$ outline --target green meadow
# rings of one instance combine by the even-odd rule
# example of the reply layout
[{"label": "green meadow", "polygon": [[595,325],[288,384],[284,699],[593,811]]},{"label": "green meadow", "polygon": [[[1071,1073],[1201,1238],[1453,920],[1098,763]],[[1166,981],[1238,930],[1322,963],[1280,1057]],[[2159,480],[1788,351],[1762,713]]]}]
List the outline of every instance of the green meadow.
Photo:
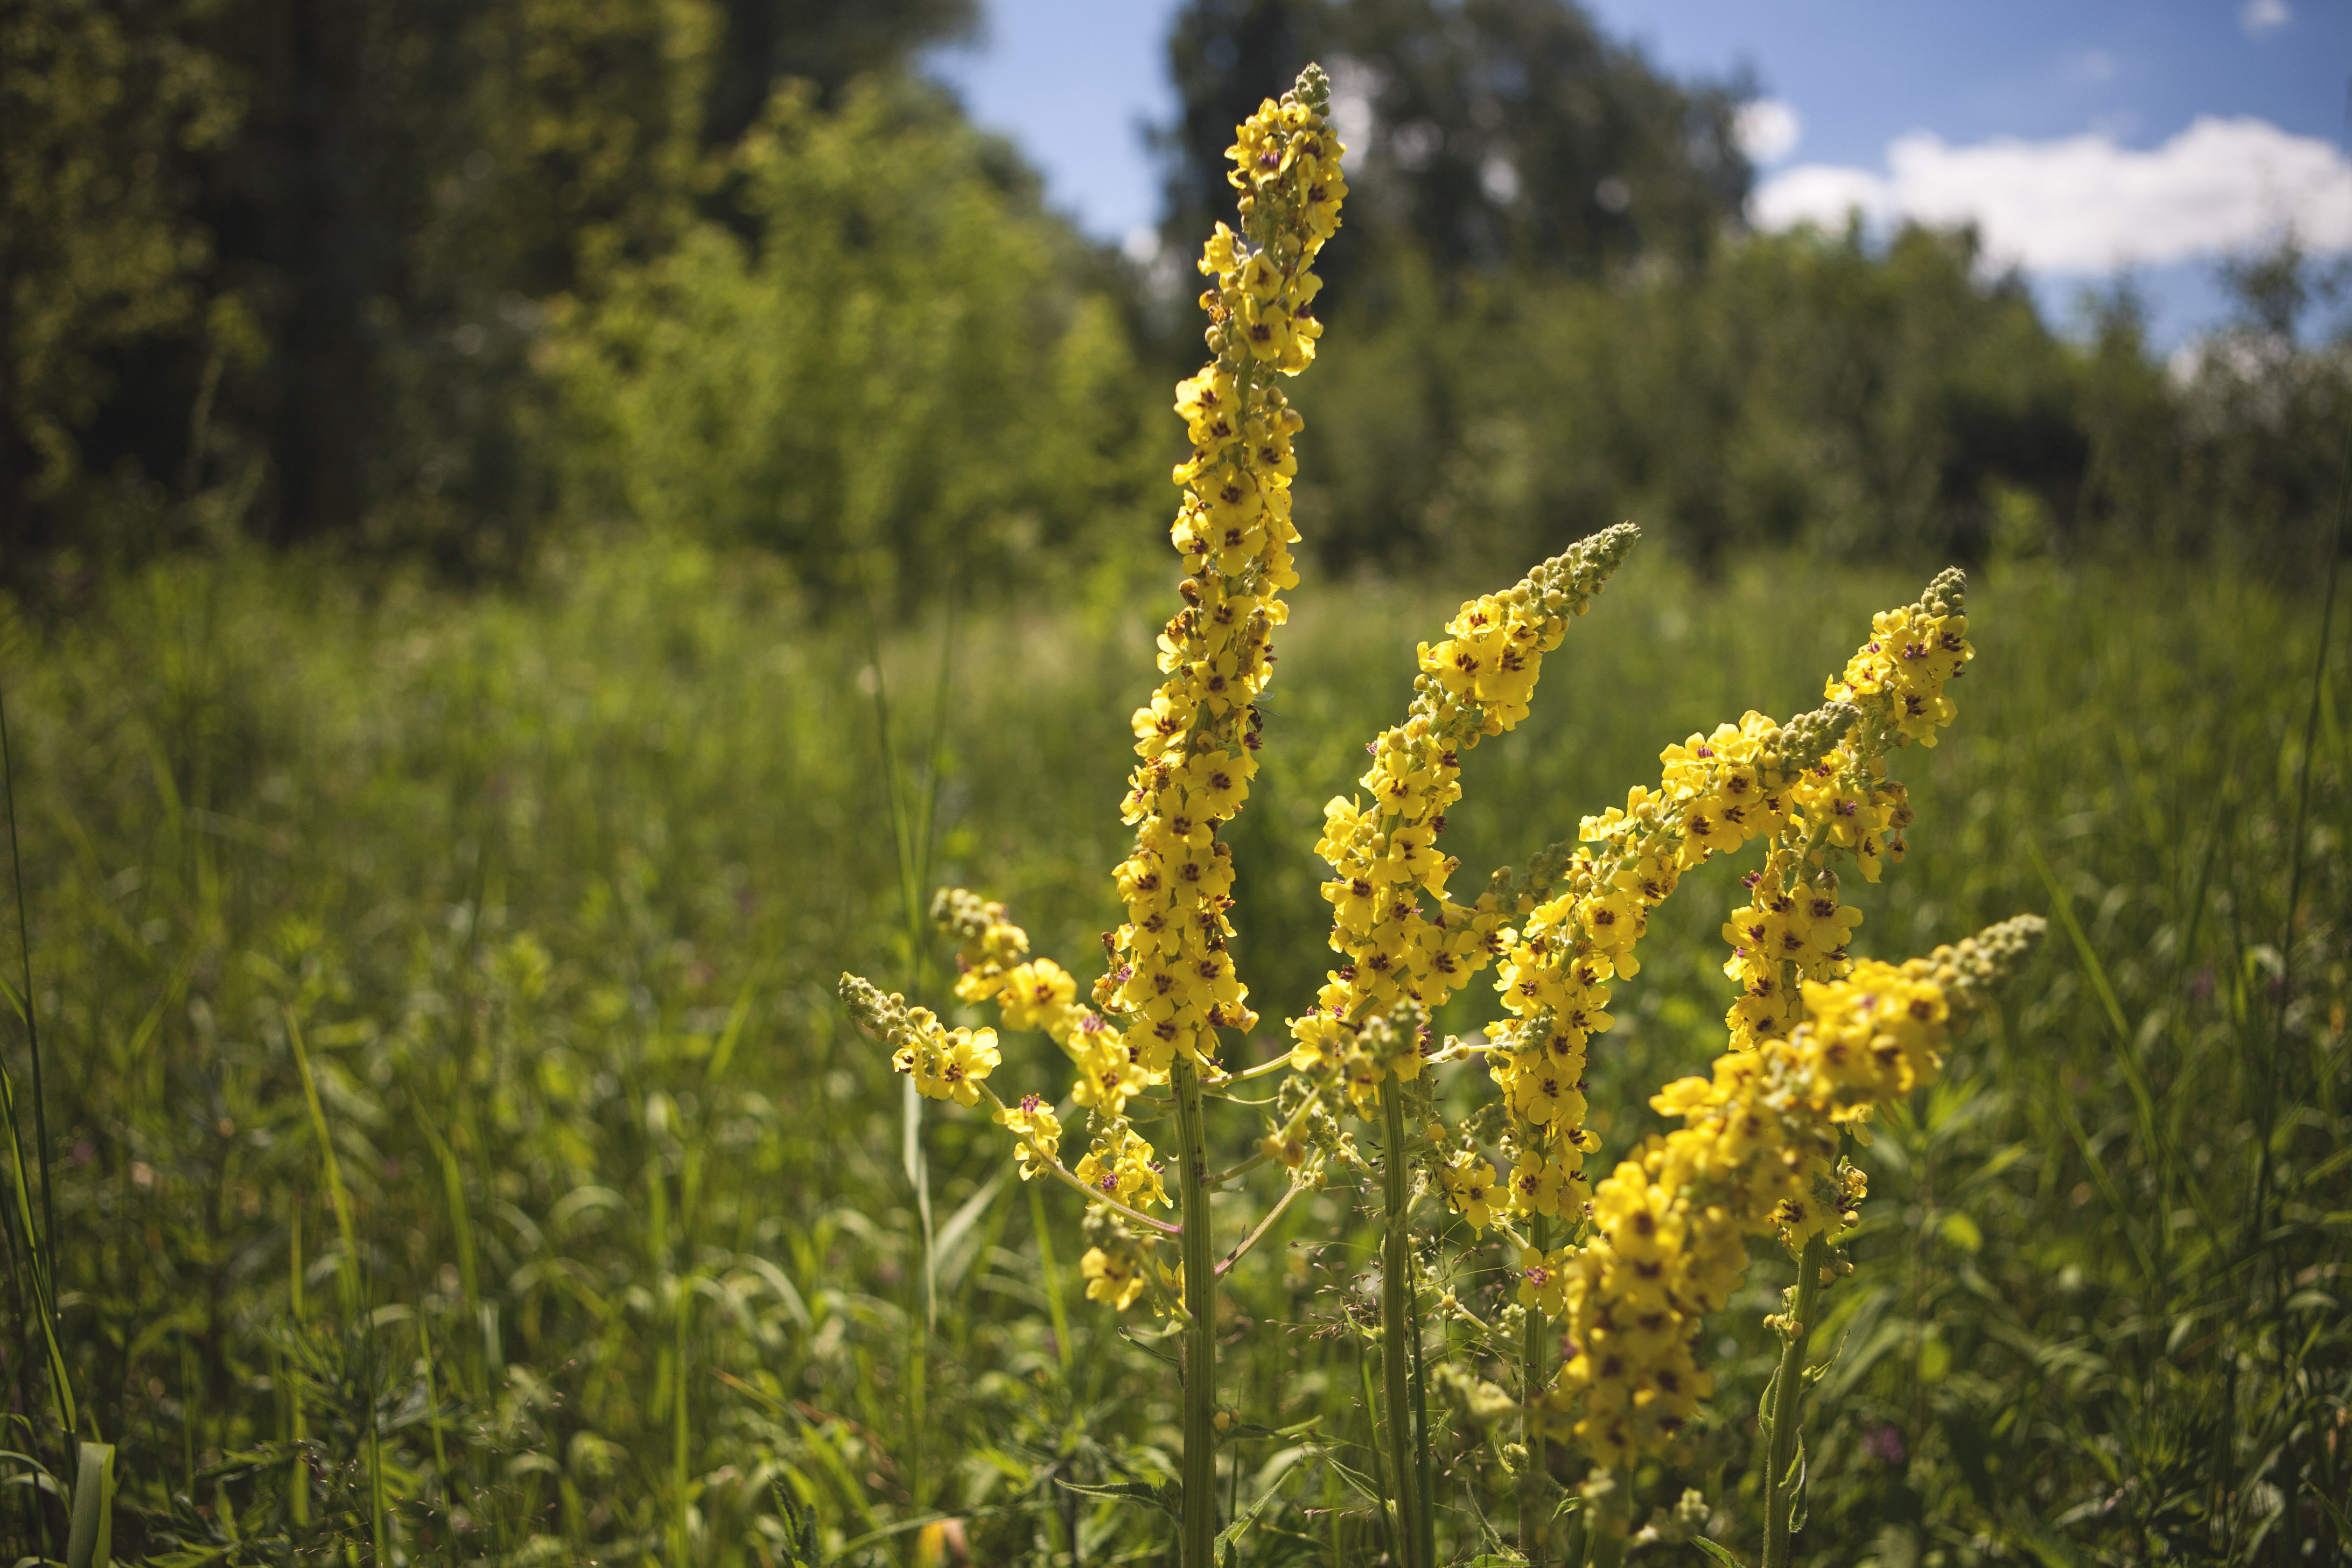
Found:
[{"label": "green meadow", "polygon": [[[921,917],[934,885],[1004,899],[1036,946],[1091,981],[1127,837],[1116,808],[1173,573],[1104,573],[1050,595],[984,580],[906,613],[808,589],[774,558],[629,533],[568,543],[509,586],[469,590],[238,547],[114,574],[69,618],[12,608],[0,626],[21,900],[39,1073],[19,1030],[6,1053],[26,1213],[54,1240],[59,1352],[91,1434],[116,1445],[114,1556],[164,1564],[362,1562],[1095,1564],[1166,1561],[1172,1526],[1140,1496],[1174,1474],[1180,1395],[1164,1322],[1084,1300],[1076,1199],[1012,1177],[1011,1144],[977,1112],[914,1101],[834,997],[846,968],[953,1014],[950,950]],[[1941,744],[1893,758],[1917,810],[1906,859],[1864,888],[1856,952],[1899,959],[2026,910],[2050,916],[2050,939],[1932,1089],[1877,1128],[1854,1263],[1817,1332],[1804,1561],[1831,1563],[2315,1562],[2346,1548],[2352,1480],[2352,1077],[2347,1077],[2352,785],[2343,605],[2228,568],[2074,564],[1998,559],[1969,584],[1971,664]],[[1706,576],[1642,548],[1549,662],[1528,721],[1471,757],[1446,840],[1472,889],[1655,775],[1660,748],[1744,711],[1807,709],[1880,608],[1909,602],[1923,578],[1764,552]],[[1360,1564],[1379,1557],[1367,1342],[1379,1194],[1342,1183],[1293,1206],[1227,1282],[1219,1506],[1248,1563]],[[1272,1057],[1329,964],[1315,832],[1410,694],[1413,651],[1481,582],[1330,580],[1309,566],[1282,641],[1252,807],[1234,826],[1240,970],[1266,1021],[1233,1056]],[[1729,865],[1693,872],[1592,1056],[1601,1169],[1656,1125],[1647,1097],[1720,1051]],[[1705,1338],[1719,1388],[1685,1456],[1634,1475],[1636,1524],[1697,1488],[1715,1539],[1753,1541],[1762,1488],[1755,1410],[1780,1342],[1762,1327],[1792,1267],[1760,1246],[1746,1287]],[[1485,1521],[1516,1426],[1481,1408],[1480,1381],[1509,1382],[1433,1317],[1424,1338],[1440,1545],[1463,1561],[1503,1550]],[[0,1536],[63,1557],[66,1509],[15,1460]],[[18,1411],[50,1410],[43,1352],[18,1286],[7,1352]],[[1060,1094],[1066,1068],[1043,1037],[1007,1035],[997,1086]],[[1220,1251],[1281,1189],[1272,1177],[1217,1204]],[[1251,1152],[1261,1112],[1213,1121],[1220,1164]],[[70,1479],[53,1419],[7,1443]],[[1496,1013],[1482,980],[1439,1020],[1465,1034]],[[1514,1281],[1470,1278],[1460,1304],[1486,1316]],[[1637,1562],[1701,1561],[1670,1538],[1635,1546]],[[1423,1233],[1462,1224],[1432,1201]]]}]

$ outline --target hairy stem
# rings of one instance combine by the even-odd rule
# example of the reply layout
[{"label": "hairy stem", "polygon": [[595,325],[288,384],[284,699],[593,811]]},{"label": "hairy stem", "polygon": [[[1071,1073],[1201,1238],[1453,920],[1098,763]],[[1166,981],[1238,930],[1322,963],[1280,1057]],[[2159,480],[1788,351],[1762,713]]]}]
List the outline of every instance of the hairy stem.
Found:
[{"label": "hairy stem", "polygon": [[1788,1568],[1791,1561],[1791,1522],[1797,1490],[1796,1464],[1801,1439],[1801,1396],[1808,1341],[1821,1297],[1821,1278],[1829,1258],[1826,1235],[1817,1233],[1807,1241],[1799,1266],[1799,1280],[1780,1366],[1772,1389],[1769,1416],[1771,1436],[1767,1460],[1765,1531],[1762,1561],[1764,1568]]},{"label": "hairy stem", "polygon": [[1179,1056],[1171,1073],[1179,1127],[1180,1186],[1183,1220],[1179,1240],[1183,1273],[1183,1442],[1180,1531],[1181,1568],[1212,1568],[1215,1531],[1215,1360],[1214,1315],[1217,1275],[1213,1255],[1200,1073],[1192,1061]]},{"label": "hairy stem", "polygon": [[1400,1087],[1392,1079],[1383,1089],[1385,1233],[1383,1249],[1381,1311],[1385,1416],[1400,1546],[1408,1568],[1424,1568],[1418,1477],[1411,1439],[1411,1399],[1407,1335],[1416,1326],[1410,1323],[1409,1175]]}]

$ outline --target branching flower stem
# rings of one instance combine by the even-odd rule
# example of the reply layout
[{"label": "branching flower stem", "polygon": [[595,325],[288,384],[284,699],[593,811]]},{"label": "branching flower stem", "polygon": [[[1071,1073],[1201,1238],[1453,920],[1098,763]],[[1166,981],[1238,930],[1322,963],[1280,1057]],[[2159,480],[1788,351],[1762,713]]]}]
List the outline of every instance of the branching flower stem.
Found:
[{"label": "branching flower stem", "polygon": [[1409,1431],[1411,1400],[1408,1334],[1418,1331],[1410,1312],[1410,1179],[1401,1089],[1393,1081],[1383,1088],[1385,1236],[1383,1246],[1381,1326],[1387,1445],[1397,1519],[1397,1535],[1406,1568],[1432,1568],[1423,1558],[1424,1500]]},{"label": "branching flower stem", "polygon": [[1258,1079],[1284,1070],[1291,1066],[1290,1059],[1286,1054],[1238,1072],[1223,1074],[1206,1081],[1206,1087],[1212,1089],[1222,1089],[1231,1085]]},{"label": "branching flower stem", "polygon": [[1213,1568],[1215,1521],[1215,1294],[1220,1270],[1214,1266],[1200,1074],[1190,1059],[1179,1057],[1171,1068],[1179,1122],[1180,1189],[1183,1217],[1179,1238],[1183,1272],[1182,1401],[1184,1438],[1180,1507],[1181,1568]]},{"label": "branching flower stem", "polygon": [[[1040,1167],[1095,1203],[1108,1208],[1134,1223],[1171,1237],[1181,1235],[1181,1226],[1150,1216],[1087,1184],[1058,1161],[1033,1134],[1022,1134],[1020,1139]],[[974,1085],[995,1110],[1002,1112],[1006,1109],[1003,1100],[983,1083]]]},{"label": "branching flower stem", "polygon": [[1266,1142],[1269,1147],[1210,1179],[1212,1188],[1220,1188],[1276,1157],[1272,1150],[1280,1148],[1298,1134],[1317,1107],[1317,1101],[1310,1100],[1301,1104],[1297,1110]]},{"label": "branching flower stem", "polygon": [[1232,1269],[1267,1233],[1282,1215],[1301,1194],[1309,1190],[1312,1184],[1305,1181],[1296,1182],[1285,1194],[1263,1217],[1255,1227],[1217,1265],[1216,1273],[1221,1278]]},{"label": "branching flower stem", "polygon": [[1809,1336],[1821,1301],[1822,1278],[1830,1258],[1826,1235],[1816,1231],[1806,1243],[1799,1266],[1799,1279],[1784,1335],[1784,1350],[1765,1413],[1770,1433],[1766,1478],[1766,1515],[1762,1559],[1763,1568],[1788,1568],[1791,1562],[1792,1515],[1802,1479],[1798,1472],[1801,1441],[1801,1390]]},{"label": "branching flower stem", "polygon": [[[1523,1336],[1520,1394],[1522,1442],[1526,1454],[1519,1489],[1519,1549],[1532,1567],[1541,1561],[1541,1525],[1538,1516],[1542,1479],[1547,1473],[1546,1440],[1535,1409],[1547,1380],[1543,1342],[1546,1321],[1538,1310],[1526,1312]],[[1549,1238],[1548,1217],[1537,1213],[1529,1220],[1529,1247],[1540,1256],[1547,1250]]]}]

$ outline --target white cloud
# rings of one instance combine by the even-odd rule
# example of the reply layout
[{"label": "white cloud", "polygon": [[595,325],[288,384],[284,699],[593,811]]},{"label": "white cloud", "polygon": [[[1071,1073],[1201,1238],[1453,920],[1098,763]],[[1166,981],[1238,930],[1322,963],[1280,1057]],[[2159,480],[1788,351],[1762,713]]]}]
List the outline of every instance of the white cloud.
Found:
[{"label": "white cloud", "polygon": [[1991,260],[2042,271],[2096,272],[2246,250],[2273,242],[2290,226],[2306,247],[2325,254],[2352,250],[2352,160],[2326,140],[2295,135],[2258,119],[2203,117],[2152,151],[2130,150],[2102,132],[2043,142],[2002,138],[1969,146],[1950,146],[1930,132],[1914,132],[1889,144],[1886,173],[1821,164],[1800,165],[1764,181],[1751,202],[1751,216],[1761,227],[1779,230],[1807,221],[1837,227],[1853,209],[1875,226],[1906,219],[1941,226],[1976,223]]},{"label": "white cloud", "polygon": [[1779,163],[1795,150],[1801,137],[1801,120],[1792,106],[1778,99],[1761,98],[1740,104],[1734,121],[1734,137],[1742,153],[1759,167]]},{"label": "white cloud", "polygon": [[2244,0],[2239,10],[2240,24],[2248,35],[2258,37],[2285,26],[2292,20],[2292,14],[2286,0]]}]

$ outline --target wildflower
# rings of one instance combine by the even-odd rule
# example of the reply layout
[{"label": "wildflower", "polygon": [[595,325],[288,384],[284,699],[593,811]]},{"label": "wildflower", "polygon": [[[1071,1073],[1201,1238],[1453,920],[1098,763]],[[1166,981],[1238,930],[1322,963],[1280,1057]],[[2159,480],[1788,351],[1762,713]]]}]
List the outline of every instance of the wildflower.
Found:
[{"label": "wildflower", "polygon": [[1580,1441],[1604,1467],[1661,1450],[1712,1388],[1692,1354],[1702,1317],[1721,1308],[1745,1275],[1744,1237],[1775,1233],[1794,1253],[1812,1236],[1850,1226],[1864,1194],[1859,1173],[1836,1162],[1838,1129],[1937,1079],[1954,1008],[1973,1005],[2041,934],[2039,918],[2020,916],[1960,944],[1900,965],[1864,962],[1844,979],[1804,986],[1804,1017],[1790,1035],[1719,1057],[1711,1077],[1678,1079],[1651,1100],[1653,1109],[1685,1124],[1648,1142],[1594,1188],[1592,1237],[1560,1258],[1557,1311],[1548,1292],[1554,1261],[1544,1259],[1545,1283],[1521,1294],[1561,1321],[1575,1349],[1540,1404],[1547,1426]]},{"label": "wildflower", "polygon": [[1524,1247],[1521,1254],[1517,1299],[1523,1307],[1542,1311],[1555,1321],[1564,1315],[1564,1292],[1567,1277],[1566,1266],[1572,1249],[1559,1248],[1548,1254],[1533,1247]]},{"label": "wildflower", "polygon": [[1456,1165],[1448,1166],[1442,1173],[1442,1180],[1455,1208],[1481,1233],[1492,1223],[1494,1208],[1499,1197],[1497,1173],[1491,1163],[1473,1157]]},{"label": "wildflower", "polygon": [[1024,1182],[1031,1179],[1055,1159],[1062,1130],[1055,1110],[1034,1093],[1025,1096],[1017,1104],[1001,1108],[994,1118],[1019,1140],[1016,1150],[1019,1173]]},{"label": "wildflower", "polygon": [[1152,1145],[1124,1123],[1114,1123],[1097,1136],[1073,1173],[1083,1184],[1140,1210],[1150,1205],[1168,1206],[1160,1165]]},{"label": "wildflower", "polygon": [[[1583,612],[1629,551],[1638,532],[1625,524],[1585,540],[1541,565],[1511,590],[1467,601],[1447,625],[1444,643],[1421,646],[1414,697],[1405,721],[1371,742],[1371,765],[1358,782],[1370,799],[1341,795],[1328,803],[1318,852],[1336,874],[1322,889],[1335,913],[1330,944],[1346,960],[1316,1012],[1293,1020],[1294,1062],[1306,1071],[1325,1060],[1335,1018],[1344,1029],[1402,997],[1434,1009],[1494,958],[1508,911],[1500,899],[1483,896],[1475,906],[1448,902],[1444,891],[1458,862],[1436,849],[1445,811],[1460,798],[1461,755],[1488,734],[1501,733],[1523,718],[1545,653],[1559,645],[1569,620]],[[1353,1063],[1347,1076],[1349,1095],[1362,1109],[1376,1101],[1381,1066]]]},{"label": "wildflower", "polygon": [[1058,1020],[1064,1010],[1072,1005],[1076,986],[1075,979],[1051,959],[1040,957],[1007,971],[998,994],[1003,1022],[1011,1029],[1045,1028],[1049,1020]]},{"label": "wildflower", "polygon": [[1130,1255],[1116,1255],[1097,1246],[1083,1254],[1080,1263],[1087,1298],[1110,1306],[1115,1310],[1125,1311],[1146,1286],[1141,1259]]}]

